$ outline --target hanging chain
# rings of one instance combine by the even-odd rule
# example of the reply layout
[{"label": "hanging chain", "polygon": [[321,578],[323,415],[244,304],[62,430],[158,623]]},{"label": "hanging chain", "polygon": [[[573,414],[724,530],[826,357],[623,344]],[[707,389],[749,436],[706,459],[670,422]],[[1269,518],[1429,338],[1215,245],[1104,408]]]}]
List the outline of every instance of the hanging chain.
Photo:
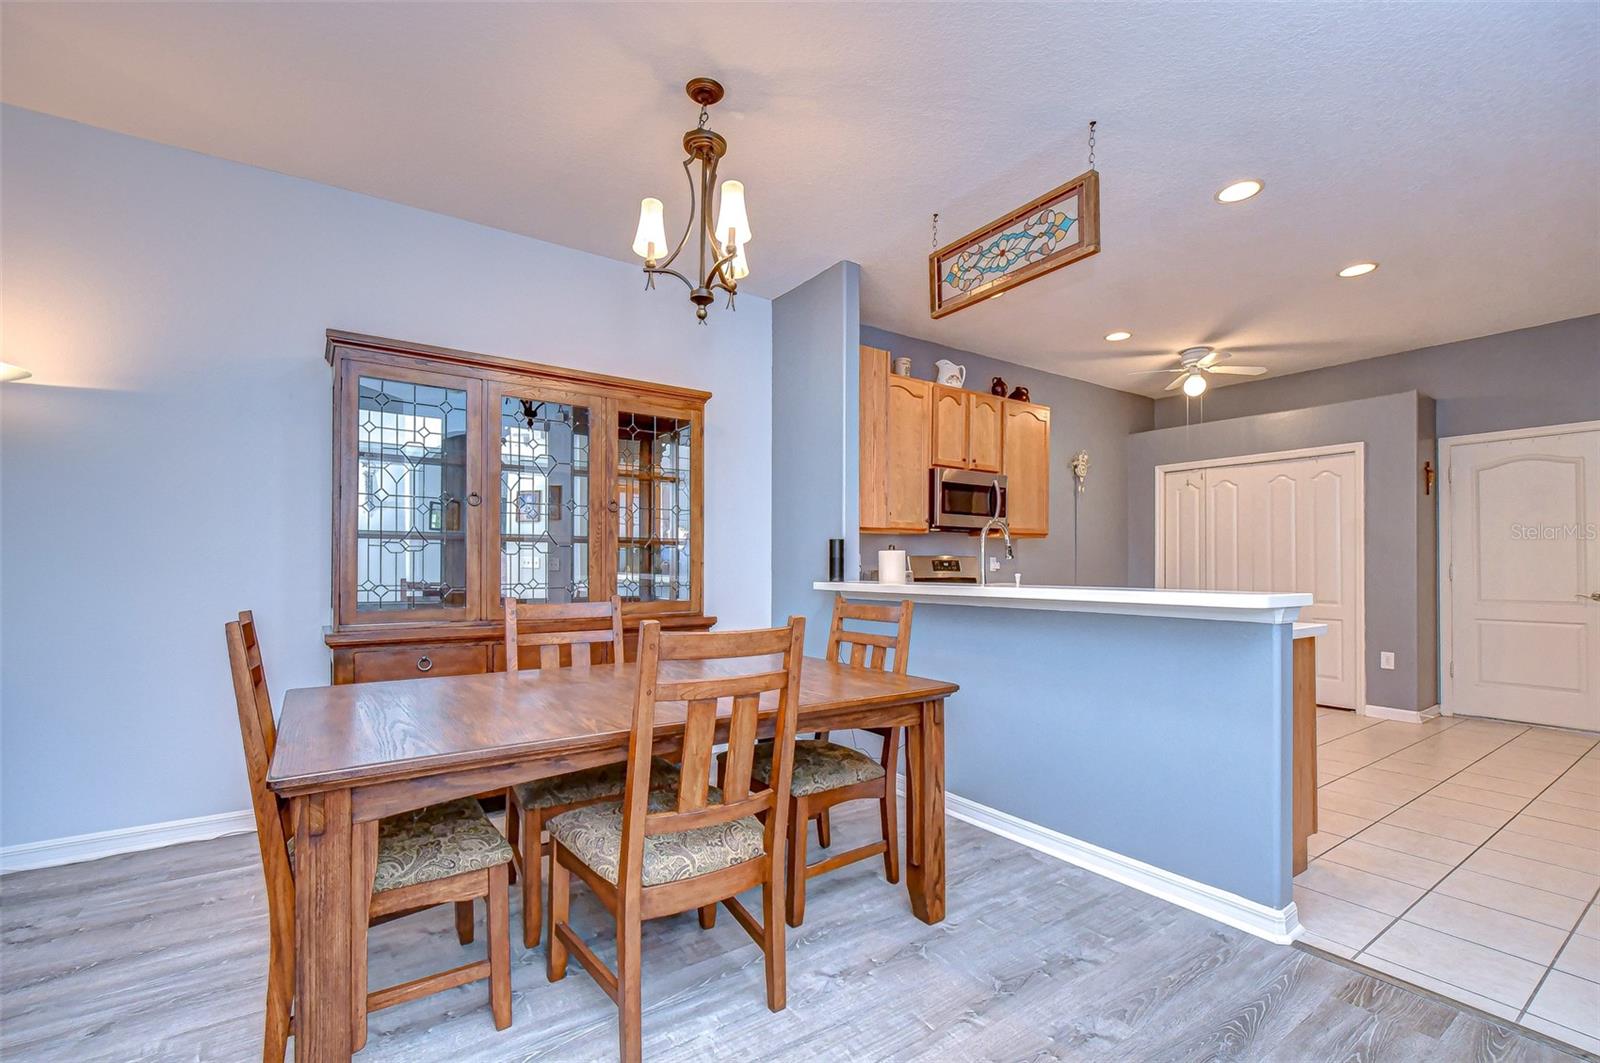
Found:
[{"label": "hanging chain", "polygon": [[933,212],[931,219],[931,249],[936,252],[939,246],[938,237],[938,226],[939,212]]},{"label": "hanging chain", "polygon": [[707,107],[703,105],[700,112],[698,120],[697,128],[703,130],[707,125],[709,119],[709,115]]},{"label": "hanging chain", "polygon": [[1091,119],[1088,126],[1088,169],[1092,172],[1095,168],[1095,154],[1096,138],[1095,133],[1097,122]]}]

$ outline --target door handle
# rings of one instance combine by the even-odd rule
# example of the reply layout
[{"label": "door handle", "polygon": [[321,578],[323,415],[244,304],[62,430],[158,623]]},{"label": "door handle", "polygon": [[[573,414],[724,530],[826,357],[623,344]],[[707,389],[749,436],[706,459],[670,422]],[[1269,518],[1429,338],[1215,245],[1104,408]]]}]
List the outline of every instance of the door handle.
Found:
[{"label": "door handle", "polygon": [[1580,599],[1587,599],[1600,602],[1600,592],[1595,592],[1593,593],[1586,594],[1580,593],[1575,596]]}]

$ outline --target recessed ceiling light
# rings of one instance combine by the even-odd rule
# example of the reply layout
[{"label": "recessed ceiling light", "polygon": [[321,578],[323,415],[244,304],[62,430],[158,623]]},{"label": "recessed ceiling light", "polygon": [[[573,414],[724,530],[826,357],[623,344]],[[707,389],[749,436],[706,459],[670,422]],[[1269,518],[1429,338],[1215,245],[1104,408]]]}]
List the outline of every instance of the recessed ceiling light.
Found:
[{"label": "recessed ceiling light", "polygon": [[1225,187],[1216,194],[1215,199],[1222,203],[1235,203],[1249,199],[1261,192],[1264,187],[1264,183],[1258,180],[1250,179],[1236,182]]},{"label": "recessed ceiling light", "polygon": [[1105,340],[1112,342],[1119,342],[1131,339],[1132,333],[1124,330],[1119,330],[1108,333],[1104,336]]},{"label": "recessed ceiling light", "polygon": [[1338,272],[1338,276],[1342,278],[1350,278],[1362,276],[1370,273],[1378,269],[1378,264],[1374,262],[1362,262],[1345,267]]}]

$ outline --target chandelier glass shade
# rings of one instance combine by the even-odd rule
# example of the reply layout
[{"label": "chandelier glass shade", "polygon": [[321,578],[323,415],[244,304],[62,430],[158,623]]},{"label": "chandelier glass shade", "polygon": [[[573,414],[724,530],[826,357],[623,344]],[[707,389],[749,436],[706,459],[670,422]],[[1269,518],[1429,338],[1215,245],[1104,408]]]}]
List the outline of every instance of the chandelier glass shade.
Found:
[{"label": "chandelier glass shade", "polygon": [[[751,236],[743,183],[731,179],[722,184],[715,215],[712,210],[712,195],[717,186],[717,169],[728,147],[724,137],[707,127],[710,107],[723,98],[723,87],[710,78],[695,78],[686,85],[687,95],[701,107],[698,125],[684,134],[683,144],[686,156],[682,164],[689,186],[689,215],[682,236],[668,254],[663,201],[649,196],[641,201],[639,220],[632,248],[643,259],[648,288],[653,288],[656,275],[671,275],[686,284],[699,321],[704,324],[716,290],[726,291],[731,310],[739,281],[750,273],[745,247]],[[695,232],[698,263],[691,275],[673,267],[685,250],[690,234]]]}]

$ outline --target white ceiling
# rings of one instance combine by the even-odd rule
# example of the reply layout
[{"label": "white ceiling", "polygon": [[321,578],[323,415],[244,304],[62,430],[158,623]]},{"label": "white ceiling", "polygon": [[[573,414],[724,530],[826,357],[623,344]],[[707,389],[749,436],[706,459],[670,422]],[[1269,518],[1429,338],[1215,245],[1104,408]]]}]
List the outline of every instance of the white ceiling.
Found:
[{"label": "white ceiling", "polygon": [[[681,86],[693,74],[718,76],[729,90],[710,123],[731,141],[723,173],[746,182],[754,231],[748,292],[775,297],[842,258],[863,265],[863,322],[1128,390],[1156,394],[1168,378],[1130,376],[1195,343],[1224,346],[1282,373],[1600,312],[1600,4],[1214,4],[154,4],[4,4],[0,88],[5,102],[375,195],[627,261],[641,194],[666,201],[669,232],[684,219],[680,139],[696,115]],[[1085,169],[1084,124],[1099,119],[1103,252],[938,323],[926,313],[930,211],[948,241]],[[1218,187],[1247,175],[1266,180],[1265,194],[1235,207],[1212,202]],[[1336,269],[1364,258],[1383,263],[1377,274],[1337,280]],[[1128,344],[1102,341],[1116,327],[1136,333]],[[676,285],[647,297],[680,298]]]}]

